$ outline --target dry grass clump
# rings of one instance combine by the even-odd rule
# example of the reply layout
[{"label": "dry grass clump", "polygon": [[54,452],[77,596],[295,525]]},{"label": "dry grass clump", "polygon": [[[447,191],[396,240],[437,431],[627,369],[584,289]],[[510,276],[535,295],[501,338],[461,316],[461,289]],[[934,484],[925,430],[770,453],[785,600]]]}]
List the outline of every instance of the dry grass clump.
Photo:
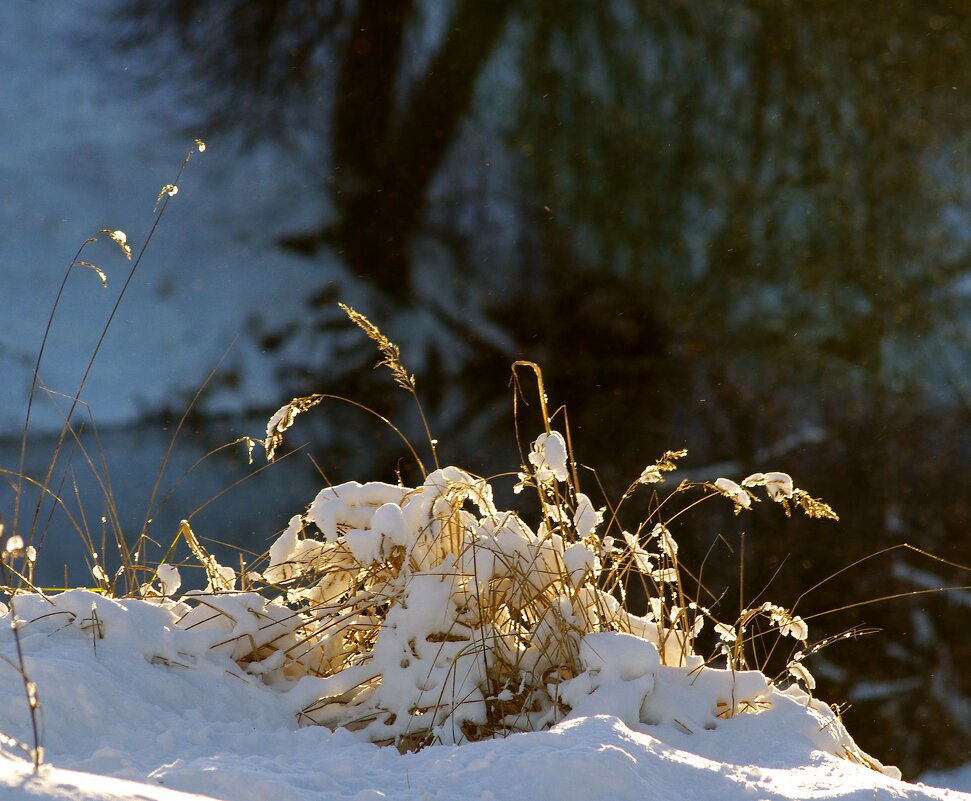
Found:
[{"label": "dry grass clump", "polygon": [[[809,629],[797,615],[768,603],[742,611],[736,621],[722,622],[687,593],[673,525],[688,507],[726,497],[738,514],[752,507],[759,491],[789,514],[796,507],[815,517],[836,517],[826,505],[798,489],[785,473],[757,473],[741,481],[681,482],[660,502],[655,490],[675,472],[686,451],[669,451],[644,469],[615,505],[599,506],[581,488],[565,412],[563,433],[553,428],[540,367],[525,361],[512,366],[519,393],[518,367],[534,371],[543,428],[522,457],[515,491],[530,501],[531,513],[498,509],[491,482],[454,466],[442,467],[419,400],[415,377],[403,367],[398,347],[361,313],[342,305],[351,320],[374,340],[396,383],[413,396],[436,467],[428,472],[416,449],[390,421],[360,403],[328,394],[296,398],[272,415],[262,444],[271,462],[296,418],[329,398],[351,403],[379,418],[402,438],[424,477],[417,487],[351,482],[322,489],[304,513],[295,515],[261,561],[236,569],[222,565],[204,549],[187,519],[156,568],[145,560],[149,514],[133,546],[116,529],[122,567],[109,577],[83,519],[72,522],[87,543],[98,593],[139,598],[166,606],[176,616],[174,627],[202,635],[212,647],[270,685],[302,680],[303,722],[355,730],[373,742],[411,751],[435,742],[454,743],[545,728],[578,708],[605,712],[589,697],[609,677],[639,682],[641,693],[628,719],[655,715],[638,707],[653,685],[653,668],[661,664],[691,674],[710,662],[697,652],[696,637],[710,623],[720,645],[715,655],[735,671],[749,667],[752,642],[770,632],[806,644]],[[10,596],[33,585],[36,548],[17,533],[4,539],[0,526],[0,590]],[[765,680],[731,681],[731,692],[717,691],[716,718],[764,708]],[[181,540],[207,576],[205,590],[181,592],[181,576],[171,561]],[[620,523],[628,500],[637,493],[652,493],[651,513],[629,530]],[[788,662],[788,674],[810,690],[815,684],[797,652]],[[637,581],[647,602],[640,615],[627,604],[627,591]],[[95,462],[84,449],[69,417],[61,438],[71,437],[96,475]],[[67,506],[49,490],[50,473],[36,485],[70,515]],[[620,647],[626,666],[608,665],[610,654]],[[120,246],[126,244],[118,232],[105,231]],[[111,501],[110,484],[104,476],[105,501]]]},{"label": "dry grass clump", "polygon": [[[668,452],[646,468],[614,508],[599,508],[580,488],[569,438],[551,427],[540,369],[529,363],[537,377],[545,430],[532,443],[520,469],[516,491],[529,493],[535,500],[535,520],[496,507],[491,482],[455,467],[436,468],[416,487],[351,482],[322,489],[303,514],[295,515],[270,549],[262,573],[249,572],[247,582],[274,595],[273,603],[292,611],[283,642],[265,642],[245,659],[270,681],[273,671],[318,677],[313,700],[301,713],[307,722],[362,731],[371,741],[410,750],[435,742],[457,742],[546,727],[569,713],[576,694],[569,682],[590,669],[589,636],[605,631],[626,634],[654,647],[660,664],[698,670],[707,662],[695,651],[695,638],[709,620],[721,641],[720,654],[733,669],[747,666],[746,635],[759,617],[780,635],[807,642],[807,624],[783,608],[767,604],[743,612],[735,623],[720,623],[709,610],[686,596],[677,542],[669,527],[679,515],[669,500],[694,493],[691,504],[726,496],[739,512],[752,506],[759,488],[771,500],[818,517],[836,517],[826,505],[794,487],[786,473],[758,473],[738,483],[722,477],[711,483],[682,482],[632,532],[620,527],[621,506],[638,488],[662,483],[686,452]],[[345,307],[352,320],[380,345],[383,361],[401,386],[415,395],[415,379],[402,367],[397,349],[365,316]],[[264,444],[271,459],[295,417],[325,396],[294,399],[270,419]],[[644,615],[633,614],[625,604],[627,588],[635,578],[642,582],[649,605]],[[811,688],[814,682],[798,655],[788,663],[791,676]],[[745,710],[735,703],[726,715]]]}]

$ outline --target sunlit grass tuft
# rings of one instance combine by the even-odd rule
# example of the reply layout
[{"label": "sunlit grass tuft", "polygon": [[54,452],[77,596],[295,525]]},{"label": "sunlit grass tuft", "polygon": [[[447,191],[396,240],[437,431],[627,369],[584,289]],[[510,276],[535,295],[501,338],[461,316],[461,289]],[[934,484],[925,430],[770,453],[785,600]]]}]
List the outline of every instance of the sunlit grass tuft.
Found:
[{"label": "sunlit grass tuft", "polygon": [[[281,671],[319,676],[330,689],[302,711],[306,721],[365,732],[375,742],[410,750],[435,742],[456,742],[544,728],[568,715],[571,707],[561,689],[587,669],[580,654],[583,638],[602,631],[631,635],[656,647],[661,665],[697,670],[714,660],[737,671],[759,666],[753,653],[771,636],[793,642],[784,679],[813,690],[816,682],[803,662],[810,631],[804,619],[777,604],[762,603],[725,622],[690,594],[673,527],[689,508],[727,498],[740,514],[762,498],[781,504],[785,515],[798,508],[811,517],[837,518],[831,508],[794,486],[787,473],[758,473],[741,480],[681,481],[653,504],[651,514],[628,528],[623,522],[626,502],[637,492],[653,492],[676,472],[686,450],[668,451],[642,471],[616,503],[597,504],[582,491],[569,433],[554,429],[540,367],[521,361],[535,376],[543,429],[521,457],[515,490],[531,502],[524,510],[501,510],[495,505],[492,481],[453,466],[422,473],[424,482],[414,487],[352,482],[322,489],[304,514],[295,515],[266,555],[262,573],[249,573],[253,586],[293,611],[290,633],[296,643],[272,655]],[[419,401],[414,377],[404,368],[398,348],[367,318],[342,304],[346,313],[376,344],[396,383]],[[297,415],[318,405],[325,395],[294,399],[271,418],[263,445],[272,460]],[[719,643],[712,655],[700,656],[695,642],[707,624]],[[758,697],[721,711],[722,716],[760,708]],[[636,584],[647,608],[636,614],[626,600]]]}]

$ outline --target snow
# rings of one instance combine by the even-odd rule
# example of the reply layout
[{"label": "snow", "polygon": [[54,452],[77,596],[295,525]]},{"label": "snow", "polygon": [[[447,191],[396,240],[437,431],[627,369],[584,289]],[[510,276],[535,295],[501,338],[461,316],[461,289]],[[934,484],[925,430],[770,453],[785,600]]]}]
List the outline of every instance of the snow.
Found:
[{"label": "snow", "polygon": [[735,503],[737,509],[747,509],[751,507],[751,497],[742,486],[730,479],[722,477],[715,480],[714,485],[720,491],[727,497],[731,498]]},{"label": "snow", "polygon": [[[238,801],[317,799],[516,799],[520,798],[705,799],[959,799],[971,796],[902,782],[826,752],[819,744],[826,713],[796,696],[777,696],[774,710],[719,720],[706,702],[723,677],[717,673],[692,677],[690,669],[658,669],[657,656],[642,639],[601,634],[584,642],[583,660],[597,671],[592,694],[583,694],[578,676],[571,691],[578,702],[615,713],[572,716],[547,730],[455,746],[433,746],[409,755],[364,742],[352,731],[297,725],[295,710],[307,699],[301,682],[273,688],[244,670],[222,649],[211,647],[221,634],[214,629],[178,627],[176,606],[137,601],[113,601],[85,591],[74,591],[48,600],[26,595],[15,600],[20,625],[27,672],[38,688],[46,763],[35,777],[28,759],[9,744],[0,745],[0,799],[224,799]],[[0,728],[8,737],[30,742],[30,725],[8,619],[0,637],[0,691],[8,701],[0,710]],[[755,672],[742,678],[741,694],[767,691],[764,678]],[[646,725],[629,702],[641,695],[650,699]],[[82,624],[96,608],[104,636]]]},{"label": "snow", "polygon": [[949,788],[967,793],[971,793],[971,764],[968,764],[951,771],[932,772],[924,775],[922,781],[930,785]]},{"label": "snow", "polygon": [[568,476],[567,465],[567,446],[562,434],[558,432],[552,432],[539,435],[532,445],[528,459],[535,469],[536,481],[541,484],[546,484],[553,480],[566,481]]},{"label": "snow", "polygon": [[780,472],[772,472],[768,473],[754,473],[742,481],[742,486],[764,486],[771,499],[778,502],[783,499],[792,499],[794,491],[793,479],[788,474]]}]

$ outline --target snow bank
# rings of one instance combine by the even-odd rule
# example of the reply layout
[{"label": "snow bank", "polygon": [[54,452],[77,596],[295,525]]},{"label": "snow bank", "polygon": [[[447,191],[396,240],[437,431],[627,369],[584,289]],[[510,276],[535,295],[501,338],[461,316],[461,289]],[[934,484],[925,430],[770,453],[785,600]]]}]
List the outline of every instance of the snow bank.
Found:
[{"label": "snow bank", "polygon": [[[692,676],[690,669],[658,666],[637,638],[597,636],[586,641],[584,663],[600,672],[588,678],[591,699],[604,692],[615,700],[618,715],[574,716],[544,731],[405,754],[365,742],[352,731],[297,725],[294,698],[301,683],[273,688],[241,668],[206,635],[179,627],[180,605],[138,601],[113,601],[77,590],[51,599],[23,595],[15,601],[28,675],[37,684],[47,765],[34,777],[28,761],[9,745],[0,747],[0,799],[142,799],[217,798],[232,801],[328,799],[539,799],[773,799],[967,799],[971,796],[904,783],[829,753],[836,727],[825,707],[797,694],[773,693],[756,673],[738,679],[744,694],[772,698],[772,708],[724,719],[711,704],[725,677],[717,671]],[[8,615],[0,632],[0,690],[7,701],[0,709],[0,731],[10,737],[29,742],[30,728]],[[644,692],[651,724],[622,719],[641,716],[634,700]],[[578,676],[570,691],[579,698],[585,695]]]}]

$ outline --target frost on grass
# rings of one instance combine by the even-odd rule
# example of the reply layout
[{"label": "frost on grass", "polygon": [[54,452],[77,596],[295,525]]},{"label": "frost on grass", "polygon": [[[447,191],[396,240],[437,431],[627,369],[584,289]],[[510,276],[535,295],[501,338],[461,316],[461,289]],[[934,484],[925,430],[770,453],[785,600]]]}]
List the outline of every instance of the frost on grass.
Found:
[{"label": "frost on grass", "polygon": [[682,449],[675,451],[668,451],[659,459],[654,464],[650,465],[643,470],[636,483],[643,484],[651,484],[662,483],[664,480],[664,474],[676,470],[678,461],[687,455],[687,450]]},{"label": "frost on grass", "polygon": [[[519,513],[497,508],[490,483],[453,466],[431,472],[418,487],[352,482],[322,488],[303,513],[294,515],[269,549],[262,571],[246,578],[262,592],[238,591],[236,572],[221,566],[201,546],[187,523],[180,531],[209,577],[209,587],[174,597],[182,579],[174,565],[158,565],[154,583],[142,588],[143,601],[113,600],[77,590],[49,598],[25,596],[16,611],[26,624],[57,635],[76,628],[89,637],[95,625],[104,646],[154,622],[165,636],[137,639],[147,661],[188,670],[208,659],[229,659],[254,680],[282,692],[300,723],[347,729],[360,739],[409,751],[437,743],[453,744],[548,728],[557,723],[591,715],[614,715],[629,727],[664,738],[705,734],[744,715],[774,715],[817,749],[898,776],[861,751],[830,708],[810,695],[815,682],[798,653],[788,665],[789,685],[776,684],[735,656],[756,616],[776,627],[780,636],[806,641],[807,624],[784,608],[766,603],[747,611],[735,625],[715,621],[710,611],[693,604],[678,606],[677,542],[666,524],[644,525],[615,542],[604,530],[604,512],[553,473],[527,476],[541,502],[539,522],[530,525]],[[647,614],[633,615],[610,589],[618,576],[631,571],[644,577],[651,592]],[[694,639],[709,618],[724,646],[728,668],[716,668],[694,650]],[[563,464],[549,435],[539,443],[547,457],[532,462],[536,473]],[[695,485],[710,498],[721,496],[713,485]]]},{"label": "frost on grass", "polygon": [[164,199],[175,196],[179,191],[177,184],[166,184],[161,189],[157,197],[155,208],[154,210],[157,212]]},{"label": "frost on grass", "polygon": [[[267,461],[273,461],[276,450],[283,444],[283,433],[293,425],[297,416],[319,404],[324,400],[324,396],[320,395],[307,396],[295,398],[275,412],[270,418],[267,424],[264,445]],[[249,445],[250,459],[252,459],[252,445]]]},{"label": "frost on grass", "polygon": [[745,487],[741,486],[732,480],[723,477],[715,480],[714,487],[734,502],[736,515],[744,509],[751,508],[753,496]]},{"label": "frost on grass", "polygon": [[120,248],[129,261],[132,257],[132,249],[128,242],[127,234],[121,230],[100,229],[97,233],[106,235]]},{"label": "frost on grass", "polygon": [[542,434],[534,441],[528,458],[533,468],[536,482],[541,485],[549,484],[554,481],[564,482],[568,479],[567,460],[567,450],[565,440],[559,432],[554,431]]}]

